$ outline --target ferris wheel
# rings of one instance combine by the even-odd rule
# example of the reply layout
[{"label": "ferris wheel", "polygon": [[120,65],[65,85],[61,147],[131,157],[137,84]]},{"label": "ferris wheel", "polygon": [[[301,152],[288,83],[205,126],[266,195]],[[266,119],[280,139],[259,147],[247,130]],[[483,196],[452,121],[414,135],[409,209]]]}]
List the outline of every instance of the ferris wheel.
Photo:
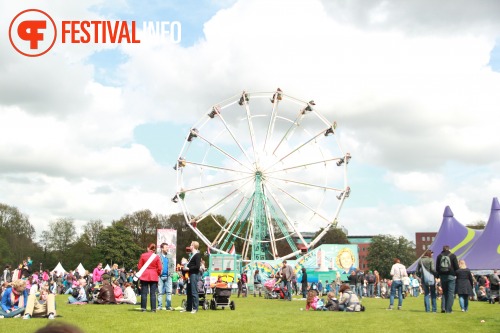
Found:
[{"label": "ferris wheel", "polygon": [[[288,95],[279,89],[271,92],[243,92],[210,107],[200,120],[189,130],[175,165],[177,184],[177,191],[172,200],[180,205],[187,224],[209,248],[211,253],[233,253],[235,248],[245,259],[256,260],[291,258],[313,247],[336,222],[344,200],[349,197],[350,191],[347,180],[347,168],[351,155],[342,150],[338,142],[336,132],[337,124],[328,120],[317,110],[314,101],[304,101]],[[319,230],[323,231],[312,238]]]}]

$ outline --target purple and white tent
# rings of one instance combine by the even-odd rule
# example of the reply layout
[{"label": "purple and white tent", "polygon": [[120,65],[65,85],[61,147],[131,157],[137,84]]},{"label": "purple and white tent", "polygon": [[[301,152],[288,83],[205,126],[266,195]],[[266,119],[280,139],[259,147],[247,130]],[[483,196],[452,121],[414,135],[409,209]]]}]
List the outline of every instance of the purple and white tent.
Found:
[{"label": "purple and white tent", "polygon": [[[429,248],[433,252],[433,259],[436,260],[438,255],[441,253],[444,245],[449,245],[451,252],[456,254],[459,259],[461,257],[466,253],[471,250],[474,244],[480,237],[483,232],[479,230],[468,228],[455,219],[454,215],[450,207],[446,206],[443,215],[441,226],[433,242]],[[420,258],[406,269],[410,272],[415,272]]]}]

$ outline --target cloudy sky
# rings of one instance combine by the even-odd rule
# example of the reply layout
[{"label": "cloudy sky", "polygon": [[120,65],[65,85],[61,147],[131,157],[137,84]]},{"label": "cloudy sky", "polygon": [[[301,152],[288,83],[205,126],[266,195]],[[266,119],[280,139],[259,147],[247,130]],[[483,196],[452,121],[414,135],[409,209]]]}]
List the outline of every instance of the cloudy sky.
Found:
[{"label": "cloudy sky", "polygon": [[[488,219],[492,198],[500,195],[500,135],[497,129],[500,92],[500,1],[430,0],[395,1],[292,0],[113,1],[91,0],[84,3],[60,1],[3,2],[0,6],[0,150],[0,202],[17,207],[28,216],[39,234],[48,222],[63,217],[73,218],[79,228],[90,219],[102,219],[105,224],[137,210],[146,209],[163,214],[177,213],[180,208],[169,200],[176,191],[175,173],[172,169],[189,128],[214,104],[243,91],[272,91],[279,87],[292,96],[305,100],[314,99],[324,116],[339,123],[337,134],[344,150],[352,154],[347,177],[352,191],[339,216],[340,223],[353,235],[386,234],[402,235],[412,240],[416,231],[438,231],[445,206],[449,205],[459,221],[465,224]],[[30,8],[45,10],[57,22],[64,20],[135,20],[142,31],[142,21],[179,21],[182,26],[181,43],[141,34],[141,44],[62,44],[59,39],[51,51],[41,57],[29,58],[16,53],[7,36],[11,20],[21,11]]]}]

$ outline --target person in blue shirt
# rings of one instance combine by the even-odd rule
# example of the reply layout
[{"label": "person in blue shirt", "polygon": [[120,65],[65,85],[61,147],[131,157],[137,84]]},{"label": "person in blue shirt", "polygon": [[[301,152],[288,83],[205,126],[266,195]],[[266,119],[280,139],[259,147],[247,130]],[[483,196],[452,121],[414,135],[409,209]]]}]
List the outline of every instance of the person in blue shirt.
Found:
[{"label": "person in blue shirt", "polygon": [[19,316],[24,312],[27,304],[28,298],[28,292],[26,289],[26,281],[21,279],[12,282],[12,287],[5,290],[2,296],[1,301],[1,305],[0,316],[8,318]]},{"label": "person in blue shirt", "polygon": [[158,282],[158,310],[162,310],[163,299],[163,295],[165,295],[166,301],[166,310],[173,310],[171,305],[172,291],[172,276],[175,272],[175,264],[173,256],[169,251],[169,247],[167,243],[162,243],[160,246],[160,252],[159,256],[162,267]]}]

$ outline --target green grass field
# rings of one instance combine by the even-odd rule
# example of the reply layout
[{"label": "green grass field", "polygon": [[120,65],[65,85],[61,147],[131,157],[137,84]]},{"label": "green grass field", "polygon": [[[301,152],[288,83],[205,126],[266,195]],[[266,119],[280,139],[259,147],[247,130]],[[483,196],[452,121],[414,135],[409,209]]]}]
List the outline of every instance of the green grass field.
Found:
[{"label": "green grass field", "polygon": [[[222,309],[205,311],[200,308],[198,314],[182,313],[177,311],[139,312],[139,305],[66,305],[67,296],[59,295],[56,300],[58,316],[54,321],[38,318],[24,320],[20,318],[8,319],[0,319],[0,332],[16,333],[33,332],[51,322],[64,322],[74,324],[87,333],[120,332],[150,333],[159,332],[212,332],[216,333],[248,330],[256,332],[370,332],[500,332],[500,304],[491,305],[481,302],[470,302],[468,313],[461,312],[456,298],[454,305],[454,314],[433,314],[424,312],[423,297],[404,299],[403,310],[386,311],[389,301],[385,299],[363,299],[363,303],[367,308],[366,312],[357,313],[308,311],[301,311],[305,306],[305,300],[296,300],[289,302],[252,297],[244,298],[231,297],[235,302],[236,310]],[[173,306],[179,306],[184,296],[173,296]]]}]

